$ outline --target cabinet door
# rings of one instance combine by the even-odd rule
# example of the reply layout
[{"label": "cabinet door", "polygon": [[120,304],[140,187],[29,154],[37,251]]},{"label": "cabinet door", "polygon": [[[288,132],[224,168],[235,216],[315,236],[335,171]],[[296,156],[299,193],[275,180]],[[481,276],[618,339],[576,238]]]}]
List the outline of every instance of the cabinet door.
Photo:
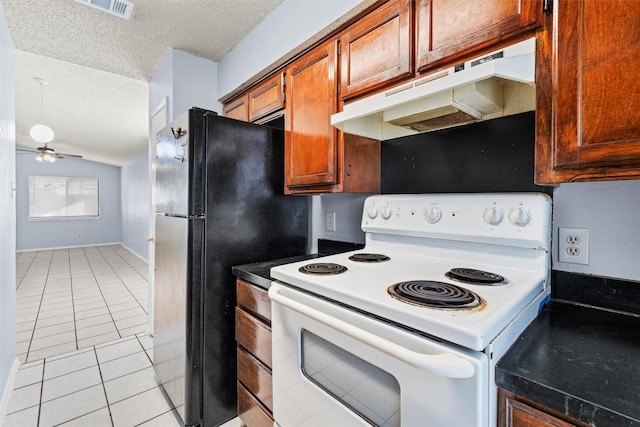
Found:
[{"label": "cabinet door", "polygon": [[417,0],[417,63],[418,71],[423,71],[441,63],[464,55],[474,50],[489,46],[503,40],[510,38],[519,33],[541,26],[543,18],[543,0]]},{"label": "cabinet door", "polygon": [[[548,154],[552,159],[552,169],[580,169],[588,167],[605,167],[598,173],[591,173],[591,177],[609,178],[617,173],[614,167],[636,165],[636,176],[640,167],[640,93],[638,80],[640,65],[640,41],[638,30],[640,26],[640,4],[635,1],[610,1],[587,0],[583,1],[560,1],[557,6],[556,23],[557,29],[554,33],[552,63],[552,104],[551,127],[552,149]],[[574,172],[564,174],[568,179],[582,179]]]},{"label": "cabinet door", "polygon": [[412,75],[413,67],[412,1],[408,0],[391,0],[350,27],[340,36],[341,76],[341,88],[340,95],[343,100]]},{"label": "cabinet door", "polygon": [[249,121],[248,106],[248,95],[246,94],[242,96],[223,106],[223,113],[225,117],[231,118],[236,120]]},{"label": "cabinet door", "polygon": [[556,412],[537,403],[527,400],[522,397],[503,389],[498,389],[498,427],[587,427],[587,425],[579,421],[562,414]]},{"label": "cabinet door", "polygon": [[313,50],[287,68],[285,135],[285,191],[288,195],[297,188],[337,184],[338,141],[336,128],[330,125],[330,116],[337,111],[337,72],[336,59],[338,42],[333,40]]},{"label": "cabinet door", "polygon": [[252,122],[268,114],[283,108],[283,94],[282,81],[283,77],[281,73],[277,73],[260,84],[249,92],[248,98],[249,106],[249,120]]}]

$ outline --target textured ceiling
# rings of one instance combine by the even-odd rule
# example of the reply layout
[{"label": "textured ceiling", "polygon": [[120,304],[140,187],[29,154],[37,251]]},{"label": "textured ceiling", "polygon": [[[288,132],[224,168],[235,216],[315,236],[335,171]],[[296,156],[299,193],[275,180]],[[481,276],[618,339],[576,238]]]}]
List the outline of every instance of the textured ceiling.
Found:
[{"label": "textured ceiling", "polygon": [[[17,144],[29,147],[40,146],[28,136],[28,129],[34,124],[43,121],[55,130],[56,137],[50,145],[58,151],[83,155],[87,159],[120,166],[145,150],[147,142],[148,104],[148,82],[172,47],[217,62],[283,0],[133,0],[134,9],[130,20],[125,20],[70,0],[0,0],[16,50],[16,100]],[[41,112],[40,87],[33,77],[39,77],[50,83],[43,88],[43,107]]]}]

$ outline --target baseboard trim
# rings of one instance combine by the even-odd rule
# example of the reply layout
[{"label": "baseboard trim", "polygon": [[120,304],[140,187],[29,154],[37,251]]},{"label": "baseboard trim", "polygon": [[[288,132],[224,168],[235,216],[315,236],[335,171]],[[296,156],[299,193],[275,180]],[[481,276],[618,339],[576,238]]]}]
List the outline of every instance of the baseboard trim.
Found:
[{"label": "baseboard trim", "polygon": [[120,243],[121,247],[122,246],[134,255],[136,256],[143,261],[148,264],[148,259],[144,258],[144,257],[133,250],[123,243]]},{"label": "baseboard trim", "polygon": [[14,382],[20,365],[20,362],[18,358],[15,358],[11,371],[0,401],[0,426],[4,425],[4,421],[13,389]]},{"label": "baseboard trim", "polygon": [[19,253],[24,252],[44,251],[49,250],[69,249],[89,247],[101,246],[120,245],[123,243],[119,242],[112,242],[110,243],[105,243],[89,244],[73,246],[52,247],[31,249],[17,250],[15,251]]}]

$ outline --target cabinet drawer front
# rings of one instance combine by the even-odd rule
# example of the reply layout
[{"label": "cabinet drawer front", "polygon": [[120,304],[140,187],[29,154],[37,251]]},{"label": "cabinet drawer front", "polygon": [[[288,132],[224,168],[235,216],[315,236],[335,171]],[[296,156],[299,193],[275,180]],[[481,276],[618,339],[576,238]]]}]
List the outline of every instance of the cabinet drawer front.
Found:
[{"label": "cabinet drawer front", "polygon": [[238,380],[263,404],[271,411],[273,411],[272,384],[272,374],[267,368],[251,355],[239,347],[237,350],[237,368]]},{"label": "cabinet drawer front", "polygon": [[243,280],[237,279],[236,283],[237,291],[237,304],[247,311],[262,318],[267,324],[270,324],[271,316],[271,304],[266,290]]},{"label": "cabinet drawer front", "polygon": [[242,384],[238,383],[237,387],[238,393],[238,414],[247,427],[273,427],[273,418],[251,394]]},{"label": "cabinet drawer front", "polygon": [[262,362],[270,368],[272,365],[272,357],[271,328],[266,324],[240,308],[236,306],[236,340],[238,344],[257,357]]}]

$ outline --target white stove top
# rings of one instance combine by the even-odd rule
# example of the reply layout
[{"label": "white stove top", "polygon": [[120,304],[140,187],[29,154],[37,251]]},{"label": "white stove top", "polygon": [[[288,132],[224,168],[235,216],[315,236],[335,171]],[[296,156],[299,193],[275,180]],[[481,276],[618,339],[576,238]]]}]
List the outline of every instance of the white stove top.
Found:
[{"label": "white stove top", "polygon": [[[551,209],[550,200],[545,194],[520,194],[448,195],[372,196],[365,201],[362,228],[367,232],[365,249],[274,267],[271,276],[282,282],[339,302],[366,312],[470,349],[481,351],[530,303],[542,294],[548,293],[549,254]],[[450,283],[475,292],[484,302],[477,308],[455,310],[424,307],[404,302],[390,296],[387,290],[392,284],[410,280],[423,280]],[[451,268],[471,268],[501,275],[507,283],[499,285],[475,285],[462,283],[444,276]],[[313,275],[300,272],[299,267],[317,262],[339,264],[348,268],[345,272],[333,275]],[[389,262],[369,263],[351,261],[348,256],[357,253],[374,253],[390,256]]]}]

